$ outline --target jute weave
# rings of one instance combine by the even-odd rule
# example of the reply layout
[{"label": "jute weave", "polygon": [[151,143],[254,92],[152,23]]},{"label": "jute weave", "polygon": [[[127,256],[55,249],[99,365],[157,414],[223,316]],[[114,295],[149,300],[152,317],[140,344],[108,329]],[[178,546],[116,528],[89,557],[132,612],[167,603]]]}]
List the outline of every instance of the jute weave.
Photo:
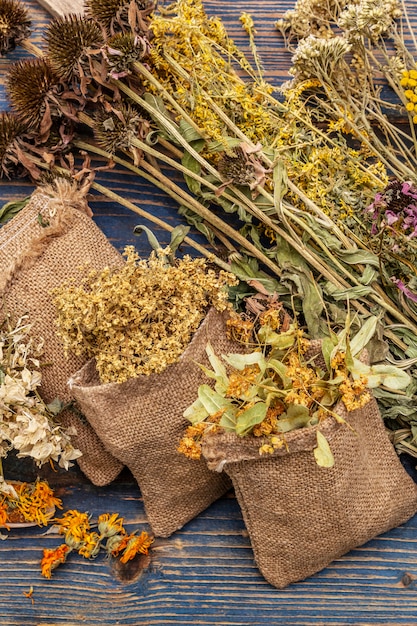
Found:
[{"label": "jute weave", "polygon": [[417,510],[417,486],[404,469],[387,435],[376,401],[373,397],[363,408],[348,413],[341,402],[334,410],[346,420],[346,425],[340,424],[332,417],[327,418],[319,427],[329,442],[335,459],[334,467],[328,468],[318,467],[312,451],[316,445],[316,427],[299,429],[285,434],[286,446],[270,455],[259,456],[259,448],[263,441],[254,437],[239,437],[231,433],[219,433],[208,436],[203,445],[203,454],[211,470],[224,470],[231,478],[249,535],[256,562],[265,579],[278,588],[283,588],[291,583],[302,580],[328,566],[331,562],[378,535],[407,521]]},{"label": "jute weave", "polygon": [[[55,187],[49,191],[35,191],[27,205],[9,222],[0,229],[0,297],[4,304],[4,311],[16,318],[28,313],[28,322],[32,324],[32,336],[44,338],[41,395],[47,403],[57,398],[66,403],[70,398],[67,382],[68,378],[86,362],[85,358],[64,355],[61,340],[57,337],[55,324],[56,312],[50,291],[71,277],[78,281],[91,269],[101,269],[109,265],[120,266],[123,262],[123,258],[94,223],[84,197],[66,180],[60,179]],[[78,462],[81,469],[94,484],[104,485],[112,481],[122,469],[122,464],[107,451],[89,424],[72,412],[66,411],[59,416],[64,426],[73,426],[77,432],[72,441],[83,453]]]},{"label": "jute weave", "polygon": [[141,376],[122,383],[101,384],[93,360],[76,373],[70,382],[72,392],[92,426],[109,452],[130,468],[140,488],[148,520],[155,535],[167,537],[197,515],[232,487],[229,478],[225,475],[210,471],[204,460],[190,460],[176,451],[188,423],[183,417],[184,410],[197,398],[198,385],[208,381],[197,363],[209,366],[205,350],[208,340],[217,354],[237,351],[238,346],[226,340],[224,316],[211,308],[178,362],[169,366],[162,373],[148,376]]}]

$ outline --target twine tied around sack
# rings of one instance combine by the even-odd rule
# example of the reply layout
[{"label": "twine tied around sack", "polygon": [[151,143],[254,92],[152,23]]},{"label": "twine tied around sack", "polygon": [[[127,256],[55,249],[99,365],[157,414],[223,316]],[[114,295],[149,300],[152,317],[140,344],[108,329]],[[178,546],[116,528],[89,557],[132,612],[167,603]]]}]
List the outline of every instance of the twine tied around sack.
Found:
[{"label": "twine tied around sack", "polygon": [[[80,184],[76,181],[65,178],[56,178],[53,182],[45,184],[33,193],[31,199],[31,204],[39,207],[37,219],[33,217],[23,225],[23,229],[31,228],[39,231],[28,242],[27,247],[20,252],[13,260],[0,279],[0,291],[4,291],[12,282],[18,271],[31,267],[48,246],[51,239],[62,235],[72,221],[72,214],[67,210],[71,207],[92,218],[92,212],[87,202],[87,194],[91,183],[87,180]],[[19,231],[10,235],[11,238],[21,235],[22,229],[21,225]],[[0,245],[0,249],[9,242],[5,241]]]}]

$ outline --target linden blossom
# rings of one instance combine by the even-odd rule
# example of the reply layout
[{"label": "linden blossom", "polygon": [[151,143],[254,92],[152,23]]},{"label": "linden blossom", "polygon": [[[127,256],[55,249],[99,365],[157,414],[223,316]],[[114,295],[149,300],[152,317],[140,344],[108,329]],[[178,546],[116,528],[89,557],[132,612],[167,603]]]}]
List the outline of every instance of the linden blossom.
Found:
[{"label": "linden blossom", "polygon": [[[191,422],[177,450],[192,460],[200,458],[205,437],[219,431],[231,432],[243,437],[260,438],[259,454],[270,454],[285,446],[285,437],[290,431],[317,426],[317,447],[313,451],[318,464],[328,467],[333,464],[333,457],[326,438],[320,431],[320,424],[328,417],[333,417],[336,422],[346,423],[334,409],[341,401],[349,412],[362,408],[372,399],[369,389],[388,384],[394,390],[405,388],[410,382],[409,376],[393,366],[369,366],[358,360],[363,348],[369,342],[376,330],[377,318],[369,319],[359,334],[349,340],[343,333],[321,342],[310,342],[295,323],[284,324],[282,305],[275,301],[268,304],[262,314],[252,319],[252,332],[248,336],[246,319],[240,317],[243,327],[246,346],[253,345],[254,351],[241,354],[222,355],[222,360],[213,351],[209,344],[206,349],[212,370],[201,366],[206,375],[216,381],[214,389],[205,384],[199,386],[197,399],[185,411],[183,416]],[[239,319],[236,315],[230,327],[234,331],[239,330]]]}]

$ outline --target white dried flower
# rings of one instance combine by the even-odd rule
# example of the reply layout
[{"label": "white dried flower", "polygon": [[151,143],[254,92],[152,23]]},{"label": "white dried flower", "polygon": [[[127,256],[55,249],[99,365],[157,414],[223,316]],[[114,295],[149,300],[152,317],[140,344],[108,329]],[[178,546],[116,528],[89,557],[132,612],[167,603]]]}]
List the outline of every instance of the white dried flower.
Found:
[{"label": "white dried flower", "polygon": [[395,20],[401,17],[402,13],[399,0],[359,0],[361,1],[349,4],[339,16],[338,25],[345,33],[346,37],[352,42],[358,41],[364,37],[370,40],[375,43],[379,37],[387,35],[391,29]]},{"label": "white dried flower", "polygon": [[304,80],[312,78],[323,79],[329,78],[339,71],[341,62],[345,62],[345,56],[351,51],[351,45],[343,36],[339,36],[331,38],[322,38],[310,35],[300,41],[292,58],[293,65],[290,72],[298,80]]},{"label": "white dried flower", "polygon": [[25,322],[26,318],[22,317],[13,329],[7,318],[0,329],[0,457],[5,457],[11,449],[17,450],[17,457],[31,457],[39,467],[49,461],[57,462],[61,467],[68,469],[72,461],[81,456],[81,452],[72,446],[70,437],[72,432],[55,423],[53,410],[45,404],[37,392],[42,380],[41,373],[33,368],[39,365],[37,357],[42,346],[41,342],[35,345],[29,337],[30,325]]}]

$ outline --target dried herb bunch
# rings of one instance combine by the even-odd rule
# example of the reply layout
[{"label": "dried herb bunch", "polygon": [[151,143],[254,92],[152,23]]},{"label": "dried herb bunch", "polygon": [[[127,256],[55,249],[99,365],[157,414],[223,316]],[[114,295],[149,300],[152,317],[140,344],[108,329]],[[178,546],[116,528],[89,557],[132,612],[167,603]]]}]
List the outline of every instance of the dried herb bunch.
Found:
[{"label": "dried herb bunch", "polygon": [[228,307],[227,287],[236,283],[235,276],[222,271],[216,272],[209,268],[204,259],[186,256],[172,263],[168,261],[169,249],[153,252],[148,259],[140,259],[132,246],[125,248],[126,263],[121,269],[113,270],[107,267],[104,271],[91,273],[81,285],[66,284],[55,290],[54,294],[58,315],[58,333],[62,338],[65,350],[95,358],[101,382],[123,382],[132,377],[161,372],[170,364],[178,360],[200,324],[209,306],[222,310]]},{"label": "dried herb bunch", "polygon": [[31,457],[39,468],[47,462],[55,462],[67,470],[72,465],[71,461],[81,457],[81,452],[72,446],[70,430],[62,428],[55,420],[62,407],[58,400],[48,405],[45,404],[39,395],[38,390],[42,379],[39,358],[42,352],[42,342],[37,343],[29,336],[30,326],[26,318],[20,318],[14,325],[7,316],[0,325],[0,459],[5,458],[10,450],[16,450],[18,458]]},{"label": "dried herb bunch", "polygon": [[382,364],[370,366],[359,360],[363,349],[374,333],[378,321],[376,317],[369,318],[358,334],[350,340],[347,332],[325,338],[321,343],[307,339],[295,323],[288,323],[288,318],[281,319],[279,302],[252,320],[243,315],[233,314],[228,322],[231,335],[253,349],[250,353],[216,356],[209,344],[206,349],[212,370],[202,367],[208,377],[215,380],[214,389],[205,383],[199,387],[196,401],[183,414],[191,423],[177,450],[190,458],[200,458],[203,439],[206,433],[221,430],[239,435],[259,438],[259,454],[270,454],[286,445],[285,434],[296,429],[317,426],[317,446],[314,451],[317,464],[328,467],[333,465],[333,458],[327,441],[320,429],[320,424],[329,416],[344,424],[344,419],[334,409],[338,402],[342,402],[349,413],[366,405],[371,399],[370,390],[383,384],[393,390],[405,389],[411,378],[398,367]]}]

